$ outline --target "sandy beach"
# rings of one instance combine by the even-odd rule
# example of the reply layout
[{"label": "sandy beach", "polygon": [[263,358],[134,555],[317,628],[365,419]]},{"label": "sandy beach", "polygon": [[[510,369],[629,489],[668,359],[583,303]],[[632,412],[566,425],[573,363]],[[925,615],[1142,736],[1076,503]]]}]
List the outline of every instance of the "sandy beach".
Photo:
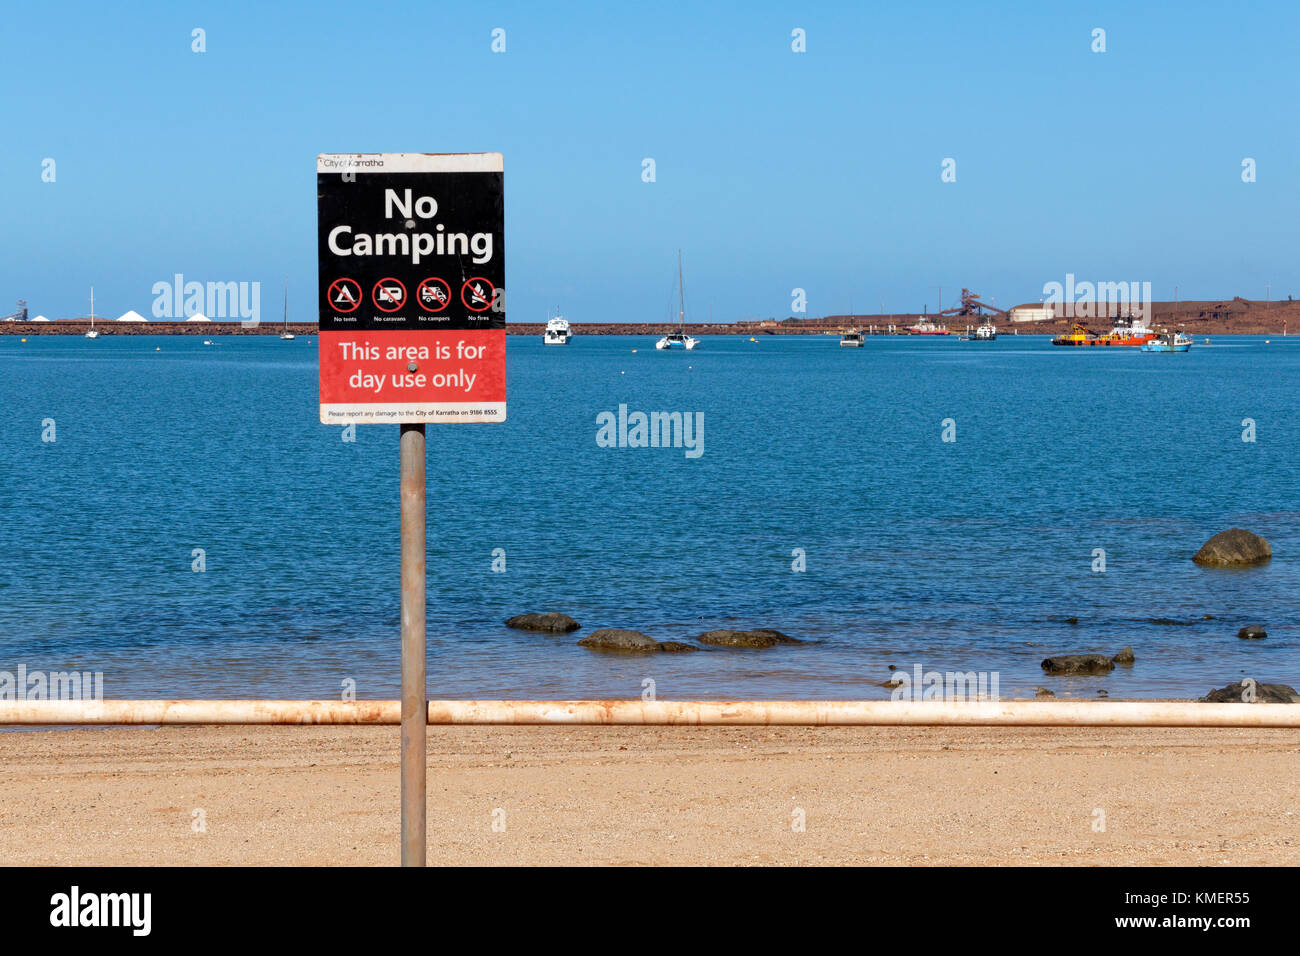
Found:
[{"label": "sandy beach", "polygon": [[[1291,730],[1207,730],[935,728],[824,728],[430,727],[429,732],[429,863],[480,865],[574,864],[1273,865],[1300,864],[1300,746]],[[173,727],[14,732],[0,738],[6,772],[0,780],[0,860],[7,864],[392,865],[398,862],[398,733],[393,727]]]}]

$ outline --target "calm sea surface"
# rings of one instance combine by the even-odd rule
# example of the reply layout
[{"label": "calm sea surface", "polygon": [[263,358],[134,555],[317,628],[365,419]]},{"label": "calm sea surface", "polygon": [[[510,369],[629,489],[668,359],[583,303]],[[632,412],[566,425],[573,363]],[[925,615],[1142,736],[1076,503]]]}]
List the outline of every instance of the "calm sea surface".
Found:
[{"label": "calm sea surface", "polygon": [[[888,667],[999,672],[1002,696],[1032,695],[1038,685],[1084,697],[1190,697],[1245,676],[1300,685],[1299,339],[1217,336],[1184,355],[1051,348],[1044,337],[1004,337],[994,343],[872,338],[862,350],[839,349],[835,337],[706,337],[697,352],[656,353],[651,337],[576,337],[568,348],[543,348],[539,338],[510,337],[508,424],[429,426],[428,686],[432,697],[637,697],[650,677],[660,698],[884,698]],[[106,697],[334,697],[352,679],[361,698],[398,696],[398,428],[361,425],[352,444],[317,420],[315,339],[136,337],[0,337],[0,345],[0,670],[102,670]],[[628,627],[676,641],[722,626],[776,627],[809,643],[767,650],[625,657],[591,653],[574,642],[595,627]],[[704,413],[704,455],[689,460],[682,449],[598,448],[596,416],[619,408]],[[1270,566],[1247,571],[1204,571],[1189,559],[1208,536],[1241,525],[1268,537],[1276,554]],[[1038,662],[1054,652],[1117,651],[1131,643],[1138,662],[1105,678],[1046,678]],[[556,637],[503,628],[504,618],[527,610],[564,610],[584,624],[582,633]],[[1239,641],[1238,628],[1266,624],[1265,641]],[[205,549],[206,572],[191,571],[193,549]],[[42,442],[43,420],[54,419],[58,440]],[[1256,422],[1257,442],[1242,442],[1245,418]],[[946,418],[955,420],[956,442],[940,441]],[[491,571],[496,548],[505,549],[506,573]],[[1092,571],[1096,548],[1105,549],[1105,573]],[[800,548],[807,570],[791,570]]]}]

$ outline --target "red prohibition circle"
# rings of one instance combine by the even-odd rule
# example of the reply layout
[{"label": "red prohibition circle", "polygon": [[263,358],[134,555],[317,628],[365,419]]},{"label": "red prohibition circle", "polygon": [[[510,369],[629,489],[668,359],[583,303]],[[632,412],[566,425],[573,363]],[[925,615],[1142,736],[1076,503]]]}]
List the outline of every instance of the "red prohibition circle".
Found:
[{"label": "red prohibition circle", "polygon": [[[431,277],[422,281],[417,288],[416,296],[417,304],[423,309],[428,312],[435,313],[443,311],[450,302],[450,288],[448,283],[442,279],[437,277]],[[421,294],[423,289],[427,286],[435,283],[439,285],[444,289],[445,296],[440,305],[436,308],[432,308],[426,305]]]},{"label": "red prohibition circle", "polygon": [[[402,281],[389,277],[380,280],[376,282],[372,290],[372,299],[376,308],[383,312],[388,313],[396,312],[406,304],[407,298],[406,289]],[[402,289],[401,300],[390,308],[388,308],[381,304],[378,295],[380,288],[386,283],[394,283]]]},{"label": "red prohibition circle", "polygon": [[[495,300],[496,292],[495,288],[491,282],[482,277],[472,277],[463,282],[461,293],[461,299],[466,308],[474,312],[481,312],[491,307]],[[480,307],[473,306],[466,297],[466,293],[469,289],[470,285],[475,282],[484,282],[492,292],[486,303]]]},{"label": "red prohibition circle", "polygon": [[[360,306],[362,290],[359,284],[355,280],[348,278],[339,278],[330,284],[327,291],[327,297],[329,297],[331,308],[335,311],[341,313],[350,313],[356,310]],[[344,308],[334,304],[333,293],[336,288],[345,283],[350,283],[355,289],[355,293],[353,305],[349,308]]]}]

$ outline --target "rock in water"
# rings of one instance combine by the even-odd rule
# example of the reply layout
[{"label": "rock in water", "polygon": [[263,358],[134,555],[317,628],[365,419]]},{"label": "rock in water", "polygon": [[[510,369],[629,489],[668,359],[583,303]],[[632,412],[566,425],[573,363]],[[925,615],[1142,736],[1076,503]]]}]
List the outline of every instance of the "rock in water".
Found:
[{"label": "rock in water", "polygon": [[1056,694],[1049,689],[1040,686],[1036,688],[1035,698],[1055,698]]},{"label": "rock in water", "polygon": [[745,630],[716,629],[707,632],[696,638],[702,643],[712,645],[739,648],[767,648],[781,644],[796,644],[802,642],[778,631],[767,629]]},{"label": "rock in water", "polygon": [[555,612],[547,613],[526,613],[515,616],[505,621],[505,625],[512,628],[558,633],[568,633],[579,629],[581,624],[566,614]]},{"label": "rock in water", "polygon": [[1237,636],[1241,639],[1261,639],[1267,637],[1267,633],[1264,627],[1256,625],[1240,628]]},{"label": "rock in water", "polygon": [[[1300,703],[1300,693],[1288,685],[1255,683],[1253,691],[1255,702],[1270,703]],[[1210,691],[1200,702],[1227,702],[1231,703],[1246,702],[1246,683],[1238,681],[1223,688]]]},{"label": "rock in water", "polygon": [[1078,655],[1065,655],[1044,659],[1041,663],[1042,669],[1047,673],[1060,674],[1104,675],[1111,672],[1115,665],[1111,659],[1101,654],[1082,654]]},{"label": "rock in water", "polygon": [[1251,532],[1240,528],[1234,528],[1216,534],[1203,545],[1193,558],[1195,562],[1202,565],[1218,567],[1250,566],[1268,561],[1272,556],[1271,548],[1267,541]]},{"label": "rock in water", "polygon": [[658,652],[661,648],[658,641],[640,632],[620,629],[602,629],[593,632],[576,643],[581,646],[596,650],[615,651],[634,653]]},{"label": "rock in water", "polygon": [[1112,660],[1115,664],[1126,665],[1132,665],[1135,661],[1135,655],[1131,646],[1127,646],[1114,656]]},{"label": "rock in water", "polygon": [[680,642],[672,641],[667,641],[659,643],[659,649],[664,652],[674,653],[689,652],[694,652],[700,649],[692,645]]}]

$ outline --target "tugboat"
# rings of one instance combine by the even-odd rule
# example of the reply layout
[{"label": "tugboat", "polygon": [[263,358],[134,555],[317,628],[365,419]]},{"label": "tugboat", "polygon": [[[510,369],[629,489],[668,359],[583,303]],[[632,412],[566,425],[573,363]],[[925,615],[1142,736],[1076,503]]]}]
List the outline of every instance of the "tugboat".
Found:
[{"label": "tugboat", "polygon": [[1153,340],[1141,346],[1141,351],[1150,352],[1188,352],[1193,343],[1193,337],[1180,332],[1172,332],[1162,327]]},{"label": "tugboat", "polygon": [[570,324],[559,314],[548,320],[544,333],[544,344],[548,346],[553,345],[567,345],[572,334]]},{"label": "tugboat", "polygon": [[1095,333],[1079,323],[1074,323],[1070,332],[1051,339],[1051,345],[1061,346],[1140,347],[1155,339],[1157,333],[1130,316],[1119,320],[1110,332],[1102,334]]},{"label": "tugboat", "polygon": [[1108,336],[1111,341],[1107,344],[1126,346],[1141,346],[1155,339],[1157,333],[1152,329],[1142,324],[1141,320],[1135,320],[1131,314],[1124,319],[1118,321]]},{"label": "tugboat", "polygon": [[860,330],[849,330],[841,335],[839,345],[843,347],[859,348],[863,347],[865,342],[863,334]]},{"label": "tugboat", "polygon": [[915,335],[949,335],[950,333],[946,327],[936,325],[927,318],[923,316],[917,324],[907,328],[907,333]]}]

